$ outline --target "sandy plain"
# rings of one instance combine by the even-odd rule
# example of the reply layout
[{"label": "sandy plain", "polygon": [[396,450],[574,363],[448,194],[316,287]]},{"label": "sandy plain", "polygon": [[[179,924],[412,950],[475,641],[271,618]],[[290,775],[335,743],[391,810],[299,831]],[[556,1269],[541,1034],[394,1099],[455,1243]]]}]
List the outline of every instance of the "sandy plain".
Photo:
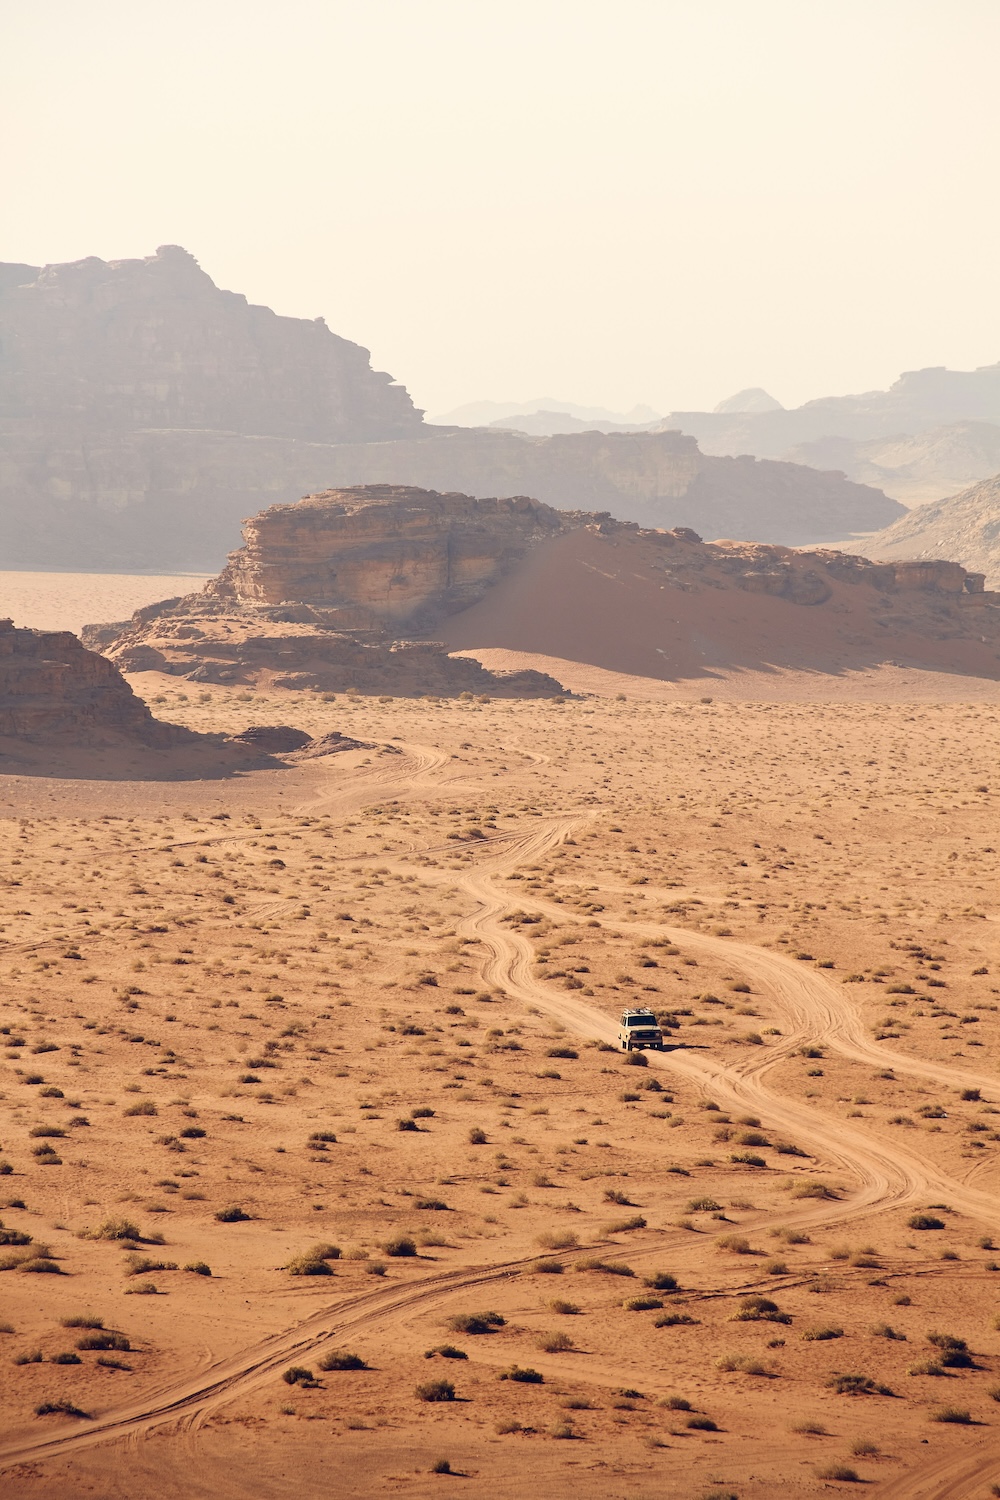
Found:
[{"label": "sandy plain", "polygon": [[[144,673],[132,682],[160,716],[203,730],[279,722],[348,733],[371,748],[226,778],[179,779],[155,756],[144,769],[103,762],[88,781],[45,773],[0,777],[0,1152],[2,1469],[4,1495],[121,1497],[545,1495],[751,1499],[867,1488],[896,1499],[988,1496],[1000,1478],[1000,1161],[1000,959],[997,922],[997,699],[816,703],[810,678],[787,701],[645,696],[643,687],[563,702],[412,701],[205,689]],[[637,1066],[616,1048],[618,1011],[638,999],[664,1016],[671,1047]],[[425,1402],[417,1388],[444,1381],[456,1399]],[[322,1369],[337,1351],[358,1356],[364,1369]]]}]

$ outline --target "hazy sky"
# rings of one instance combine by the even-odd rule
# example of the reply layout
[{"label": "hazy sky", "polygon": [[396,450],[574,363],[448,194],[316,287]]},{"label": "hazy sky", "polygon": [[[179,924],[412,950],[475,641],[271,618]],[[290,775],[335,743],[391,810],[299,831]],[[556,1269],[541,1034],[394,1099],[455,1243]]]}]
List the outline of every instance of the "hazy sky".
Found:
[{"label": "hazy sky", "polygon": [[433,413],[467,400],[550,394],[606,406],[705,407],[744,385],[763,385],[785,403],[887,385],[902,369],[942,363],[961,368],[1000,361],[999,0],[168,0],[35,0],[5,6],[0,21],[0,259],[39,262],[149,255],[159,243],[183,243],[217,282],[287,314],[325,317],[333,329],[364,344]]}]

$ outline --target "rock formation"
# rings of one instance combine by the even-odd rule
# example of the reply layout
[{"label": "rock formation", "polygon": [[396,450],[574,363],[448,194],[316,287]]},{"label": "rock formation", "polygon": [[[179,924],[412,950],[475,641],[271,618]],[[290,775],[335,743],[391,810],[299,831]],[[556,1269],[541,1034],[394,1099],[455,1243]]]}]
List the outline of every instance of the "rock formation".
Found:
[{"label": "rock formation", "polygon": [[515,566],[533,544],[564,529],[568,518],[527,498],[485,500],[406,487],[368,486],[309,495],[295,505],[273,507],[245,524],[245,546],[231,555],[227,568],[200,593],[140,609],[130,622],[85,628],[84,638],[128,671],[160,670],[202,681],[407,695],[473,693],[506,696],[541,696],[562,692],[557,680],[533,671],[494,675],[473,660],[451,658],[439,642],[398,638],[400,631],[426,630],[443,617],[469,605]]},{"label": "rock formation", "polygon": [[147,259],[48,266],[0,265],[0,553],[10,565],[197,571],[217,568],[238,539],[240,519],[266,506],[337,485],[378,482],[416,485],[477,495],[528,494],[558,508],[597,508],[654,526],[693,525],[707,535],[733,534],[794,544],[829,540],[890,524],[899,508],[878,492],[808,468],[708,456],[676,432],[602,434],[591,431],[535,439],[511,432],[425,426],[404,389],[370,368],[367,351],[333,334],[322,321],[285,318],[216,287],[186,251],[168,245]]},{"label": "rock formation", "polygon": [[889,559],[909,558],[924,563],[927,559],[956,558],[965,566],[981,571],[994,586],[1000,587],[1000,475],[974,485],[960,493],[937,503],[918,506],[903,518],[871,539],[868,544],[873,556]]},{"label": "rock formation", "polygon": [[34,744],[61,743],[94,746],[130,741],[161,748],[192,738],[185,730],[155,720],[146,705],[133,692],[113,662],[86,648],[71,632],[51,632],[15,627],[11,619],[0,620],[0,739]]},{"label": "rock formation", "polygon": [[389,443],[341,445],[327,452],[327,483],[346,486],[373,482],[416,485],[471,494],[527,494],[562,510],[607,510],[617,518],[663,529],[685,524],[710,537],[737,536],[798,546],[834,540],[890,523],[904,508],[878,491],[808,467],[739,457],[707,457],[695,440],[676,431],[632,433],[585,432],[534,438],[510,431],[463,429],[442,436],[427,428],[424,436]]},{"label": "rock formation", "polygon": [[[561,690],[554,677],[534,671],[493,674],[474,658],[478,647],[498,647],[606,665],[618,654],[619,669],[664,677],[681,617],[694,608],[702,659],[735,620],[739,625],[728,651],[793,653],[807,641],[814,652],[864,639],[866,652],[889,652],[914,639],[957,638],[986,644],[993,664],[1000,641],[1000,596],[985,593],[983,577],[949,561],[876,562],[849,554],[743,542],[705,543],[692,529],[650,530],[600,514],[561,513],[527,499],[489,501],[407,487],[369,486],[310,495],[294,506],[274,507],[246,524],[246,544],[202,593],[140,609],[128,623],[88,627],[84,638],[128,671],[156,670],[208,682],[392,694],[553,695]],[[438,640],[397,638],[401,629],[439,636]],[[763,629],[768,646],[751,641]]]}]

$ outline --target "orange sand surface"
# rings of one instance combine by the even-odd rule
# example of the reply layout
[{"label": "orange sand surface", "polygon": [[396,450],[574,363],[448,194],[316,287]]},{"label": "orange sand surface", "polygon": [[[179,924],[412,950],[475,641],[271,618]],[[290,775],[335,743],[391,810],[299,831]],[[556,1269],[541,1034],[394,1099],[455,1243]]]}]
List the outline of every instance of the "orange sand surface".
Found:
[{"label": "orange sand surface", "polygon": [[[229,777],[173,779],[166,761],[89,764],[89,781],[25,761],[0,780],[0,1456],[4,1497],[362,1497],[383,1495],[774,1500],[856,1489],[892,1500],[986,1497],[1000,1474],[1000,1083],[1000,961],[995,702],[939,701],[821,702],[633,692],[561,702],[398,700],[208,689],[145,673],[131,680],[160,716],[200,729],[237,730],[254,721],[345,732],[371,748]],[[659,1013],[668,1049],[638,1058],[618,1047],[618,1012],[638,1002]]]}]

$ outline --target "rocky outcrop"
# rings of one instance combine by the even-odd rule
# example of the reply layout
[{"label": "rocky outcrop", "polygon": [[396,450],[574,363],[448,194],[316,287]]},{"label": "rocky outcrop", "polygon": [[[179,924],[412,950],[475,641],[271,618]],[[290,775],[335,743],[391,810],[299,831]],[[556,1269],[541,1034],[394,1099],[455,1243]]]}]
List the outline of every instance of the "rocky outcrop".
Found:
[{"label": "rocky outcrop", "polygon": [[46,268],[0,264],[0,550],[9,564],[202,569],[216,564],[237,539],[239,518],[273,499],[287,499],[326,482],[321,451],[344,440],[391,439],[421,430],[421,419],[404,388],[370,367],[368,351],[330,332],[323,321],[281,317],[215,285],[187,251],[167,245],[146,259],[105,262],[95,258]]},{"label": "rocky outcrop", "polygon": [[819,542],[890,524],[899,509],[877,491],[804,467],[707,456],[679,432],[578,432],[536,439],[514,432],[426,426],[403,388],[370,367],[367,351],[333,334],[322,321],[286,318],[215,286],[186,250],[167,245],[146,259],[36,267],[0,264],[0,553],[10,566],[207,571],[218,567],[238,540],[240,519],[265,507],[335,486],[384,482],[478,495],[528,495],[561,509],[599,509],[652,526],[693,525],[707,535],[734,534],[789,543]]},{"label": "rocky outcrop", "polygon": [[308,496],[293,506],[274,507],[245,523],[245,546],[232,554],[224,571],[199,594],[140,609],[129,623],[86,627],[83,638],[128,671],[163,671],[196,681],[403,695],[468,693],[528,697],[561,693],[560,683],[540,672],[493,674],[472,659],[451,658],[440,642],[396,638],[401,631],[427,630],[442,618],[470,605],[516,565],[531,546],[565,528],[567,517],[530,499],[483,500],[404,487],[366,486]]},{"label": "rocky outcrop", "polygon": [[993,586],[1000,587],[1000,475],[979,483],[948,499],[917,507],[896,523],[871,539],[869,543],[873,556],[890,559],[912,559],[910,566],[944,566],[940,559],[957,558],[966,567],[980,571]]},{"label": "rocky outcrop", "polygon": [[515,564],[532,544],[563,529],[568,517],[525,496],[485,500],[404,486],[368,485],[309,495],[295,505],[272,507],[244,524],[244,546],[232,555],[222,574],[205,590],[207,599],[240,606],[302,603],[324,611],[327,624],[349,628],[418,630],[471,603]]},{"label": "rocky outcrop", "polygon": [[73,633],[16,628],[10,619],[0,621],[0,739],[39,744],[54,742],[88,746],[131,741],[162,748],[193,738],[187,731],[157,721],[125,681],[117,667],[103,656],[85,648]]},{"label": "rocky outcrop", "polygon": [[[561,691],[558,681],[537,672],[491,673],[471,656],[453,657],[439,640],[397,638],[401,628],[441,633],[456,647],[476,646],[462,625],[513,587],[514,611],[529,616],[585,610],[579,635],[619,632],[630,608],[621,598],[587,606],[596,578],[619,578],[629,591],[654,587],[657,614],[670,611],[681,594],[705,594],[721,607],[724,592],[760,595],[811,611],[820,606],[852,611],[854,591],[881,614],[880,627],[938,631],[946,614],[952,633],[983,633],[985,612],[972,623],[964,610],[989,605],[990,629],[998,596],[984,594],[982,577],[948,561],[884,563],[833,551],[802,551],[771,544],[725,541],[707,543],[691,528],[652,531],[599,513],[562,513],[524,498],[488,501],[408,487],[366,486],[308,496],[295,506],[274,507],[246,524],[246,544],[202,593],[149,606],[124,624],[87,627],[86,642],[107,652],[125,672],[155,670],[207,682],[400,695],[473,693],[490,696],[549,696]],[[570,559],[574,582],[554,587],[561,559]],[[620,559],[634,554],[638,563],[620,574]],[[802,626],[785,616],[785,631],[793,638]]]}]

